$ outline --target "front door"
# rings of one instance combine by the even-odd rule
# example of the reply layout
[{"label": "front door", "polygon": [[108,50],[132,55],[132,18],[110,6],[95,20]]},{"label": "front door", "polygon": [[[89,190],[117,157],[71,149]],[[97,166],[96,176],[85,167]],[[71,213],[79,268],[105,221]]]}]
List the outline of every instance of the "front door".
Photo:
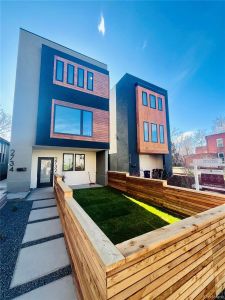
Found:
[{"label": "front door", "polygon": [[48,187],[53,185],[53,174],[54,158],[40,157],[38,158],[38,162],[37,181],[37,186],[38,188],[43,187]]}]

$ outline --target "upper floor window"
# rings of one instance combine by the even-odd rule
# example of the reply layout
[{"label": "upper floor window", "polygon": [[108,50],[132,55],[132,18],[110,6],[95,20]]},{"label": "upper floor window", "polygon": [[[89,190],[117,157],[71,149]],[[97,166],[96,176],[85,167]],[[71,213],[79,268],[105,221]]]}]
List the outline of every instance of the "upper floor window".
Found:
[{"label": "upper floor window", "polygon": [[78,68],[77,82],[77,86],[83,88],[84,86],[84,69]]},{"label": "upper floor window", "polygon": [[93,75],[94,77],[93,73],[88,71],[87,74],[87,89],[93,91],[93,82],[94,78]]},{"label": "upper floor window", "polygon": [[148,106],[147,95],[147,93],[146,92],[142,92],[142,103],[144,106]]},{"label": "upper floor window", "polygon": [[92,136],[93,120],[93,113],[91,112],[59,105],[55,105],[54,129],[54,133],[58,133],[75,135],[88,136]]},{"label": "upper floor window", "polygon": [[64,62],[60,61],[61,60],[56,60],[56,80],[59,81],[63,81],[64,75]]},{"label": "upper floor window", "polygon": [[155,95],[150,95],[150,107],[154,109],[156,109],[156,99]]},{"label": "upper floor window", "polygon": [[155,143],[159,142],[158,141],[157,126],[157,124],[152,123],[151,126],[151,141]]},{"label": "upper floor window", "polygon": [[70,64],[67,64],[67,83],[73,85],[74,83],[74,66]]},{"label": "upper floor window", "polygon": [[144,131],[144,140],[145,142],[149,142],[149,123],[147,122],[142,123],[144,124],[144,129],[143,127]]},{"label": "upper floor window", "polygon": [[159,129],[160,143],[163,144],[164,142],[164,125],[159,125]]},{"label": "upper floor window", "polygon": [[158,110],[162,111],[163,109],[162,98],[160,97],[158,97]]},{"label": "upper floor window", "polygon": [[216,138],[217,147],[223,147],[224,146],[223,139],[221,138],[217,139]]}]

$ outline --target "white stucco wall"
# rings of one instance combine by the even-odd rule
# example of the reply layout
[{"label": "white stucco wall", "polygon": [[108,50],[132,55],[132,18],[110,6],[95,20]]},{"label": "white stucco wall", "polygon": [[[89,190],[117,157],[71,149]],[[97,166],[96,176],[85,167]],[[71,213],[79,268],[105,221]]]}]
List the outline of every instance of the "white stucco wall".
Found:
[{"label": "white stucco wall", "polygon": [[[65,183],[69,185],[90,184],[88,171],[90,174],[92,183],[96,181],[96,152],[92,151],[88,151],[74,150],[61,150],[39,149],[33,149],[32,156],[31,179],[31,188],[37,188],[37,175],[38,157],[54,157],[57,161],[57,170],[55,173],[65,176]],[[63,153],[85,154],[85,171],[62,171],[63,157]]]},{"label": "white stucco wall", "polygon": [[139,157],[140,166],[141,176],[143,176],[143,171],[146,170],[150,170],[152,173],[152,169],[163,169],[163,156],[161,155],[155,154],[157,155],[151,154],[152,155],[144,154],[140,154]]}]

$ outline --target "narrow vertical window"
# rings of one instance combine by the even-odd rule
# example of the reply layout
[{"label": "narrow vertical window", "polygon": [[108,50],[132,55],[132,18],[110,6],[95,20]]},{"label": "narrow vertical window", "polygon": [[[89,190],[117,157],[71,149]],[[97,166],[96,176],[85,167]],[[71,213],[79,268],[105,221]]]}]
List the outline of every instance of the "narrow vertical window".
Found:
[{"label": "narrow vertical window", "polygon": [[149,142],[149,123],[147,122],[142,123],[144,124],[144,140],[145,142]]},{"label": "narrow vertical window", "polygon": [[160,125],[159,128],[160,142],[162,145],[164,142],[164,125]]},{"label": "narrow vertical window", "polygon": [[156,109],[156,97],[154,95],[150,95],[150,107],[154,109]]},{"label": "narrow vertical window", "polygon": [[93,113],[89,111],[83,111],[83,130],[82,134],[85,136],[92,136],[92,132],[93,128],[92,129],[93,119]]},{"label": "narrow vertical window", "polygon": [[142,103],[144,106],[148,106],[147,95],[147,93],[146,92],[142,92]]},{"label": "narrow vertical window", "polygon": [[74,156],[73,154],[69,154],[63,153],[63,171],[73,171],[74,160]]},{"label": "narrow vertical window", "polygon": [[75,154],[75,171],[84,171],[85,169],[85,155],[83,154]]},{"label": "narrow vertical window", "polygon": [[94,76],[92,72],[87,72],[87,89],[93,91],[93,84]]},{"label": "narrow vertical window", "polygon": [[80,68],[78,68],[77,82],[77,86],[83,88],[84,86],[84,70]]},{"label": "narrow vertical window", "polygon": [[158,97],[158,110],[162,111],[163,109],[162,98],[160,97]]},{"label": "narrow vertical window", "polygon": [[73,85],[74,85],[74,66],[70,64],[67,64],[67,83]]},{"label": "narrow vertical window", "polygon": [[153,124],[152,122],[151,127],[151,141],[155,143],[159,142],[158,141],[157,126],[157,124]]},{"label": "narrow vertical window", "polygon": [[64,62],[60,61],[61,60],[56,60],[56,80],[58,81],[62,81],[63,83],[64,73]]}]

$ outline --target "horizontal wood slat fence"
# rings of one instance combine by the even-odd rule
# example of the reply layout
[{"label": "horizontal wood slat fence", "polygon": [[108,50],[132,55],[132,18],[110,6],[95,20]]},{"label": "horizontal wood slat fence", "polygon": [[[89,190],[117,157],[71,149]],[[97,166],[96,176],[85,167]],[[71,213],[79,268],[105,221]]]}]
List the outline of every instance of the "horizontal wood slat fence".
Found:
[{"label": "horizontal wood slat fence", "polygon": [[[58,208],[63,227],[66,242],[79,292],[79,298],[85,300],[100,299],[161,299],[178,300],[194,299],[198,300],[213,299],[225,288],[225,208],[223,196],[215,196],[205,193],[196,195],[191,191],[184,189],[179,194],[179,188],[168,187],[168,190],[164,191],[167,187],[164,182],[157,180],[152,183],[150,179],[144,183],[135,177],[131,177],[124,173],[109,172],[109,185],[130,194],[134,187],[136,195],[147,197],[147,190],[152,199],[159,204],[167,199],[160,200],[161,193],[174,200],[173,191],[175,191],[177,202],[191,203],[188,213],[192,211],[194,215],[180,221],[134,238],[114,246],[101,230],[77,203],[73,197],[72,190],[63,183],[60,176],[55,176],[54,185]],[[194,209],[193,202],[197,201],[198,208]],[[204,212],[198,213],[202,208],[206,207]],[[202,200],[206,194],[206,203]],[[150,192],[154,193],[154,200]],[[191,200],[192,194],[195,200]],[[177,205],[173,203],[171,208]],[[140,184],[141,188],[136,186]]]}]

